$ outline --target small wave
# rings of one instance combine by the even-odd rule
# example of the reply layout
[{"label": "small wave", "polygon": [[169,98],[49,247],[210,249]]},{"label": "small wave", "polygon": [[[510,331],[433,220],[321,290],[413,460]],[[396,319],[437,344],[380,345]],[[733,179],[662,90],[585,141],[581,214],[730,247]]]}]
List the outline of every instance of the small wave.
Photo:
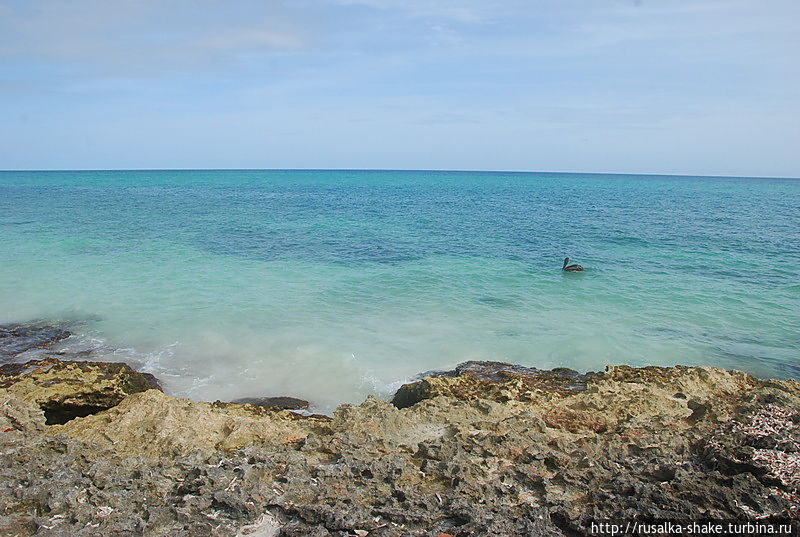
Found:
[{"label": "small wave", "polygon": [[412,381],[409,379],[403,379],[391,381],[385,381],[369,374],[363,374],[361,377],[362,382],[366,384],[370,387],[372,392],[377,396],[388,401],[394,395],[401,386]]},{"label": "small wave", "polygon": [[[91,330],[75,332],[67,338],[53,345],[47,352],[56,354],[66,359],[72,359],[96,361],[123,362],[140,371],[153,374],[158,377],[170,375],[170,367],[164,365],[170,363],[179,342],[176,342],[154,351],[145,352],[132,347],[116,347],[112,345],[103,337]],[[83,321],[79,325],[70,325],[73,330],[78,327],[86,325]]]}]

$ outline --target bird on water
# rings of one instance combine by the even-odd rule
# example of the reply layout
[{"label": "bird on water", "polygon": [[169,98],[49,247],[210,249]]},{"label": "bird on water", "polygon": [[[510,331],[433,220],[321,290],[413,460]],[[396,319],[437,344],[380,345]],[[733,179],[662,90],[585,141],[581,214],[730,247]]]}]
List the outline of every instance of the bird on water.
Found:
[{"label": "bird on water", "polygon": [[562,268],[563,271],[570,272],[577,272],[586,270],[581,265],[575,264],[569,265],[570,260],[567,256],[564,261]]}]

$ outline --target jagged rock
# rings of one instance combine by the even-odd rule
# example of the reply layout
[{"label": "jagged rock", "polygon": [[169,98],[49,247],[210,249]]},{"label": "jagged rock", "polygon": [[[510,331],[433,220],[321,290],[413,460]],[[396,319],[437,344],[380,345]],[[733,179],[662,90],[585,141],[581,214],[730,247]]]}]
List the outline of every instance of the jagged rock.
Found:
[{"label": "jagged rock", "polygon": [[[587,535],[589,521],[640,517],[673,520],[717,519],[760,520],[800,514],[800,500],[792,474],[800,387],[797,381],[760,381],[744,373],[710,368],[650,368],[610,367],[574,389],[557,380],[551,391],[541,382],[530,388],[514,376],[508,389],[503,365],[492,382],[472,376],[473,388],[488,386],[488,398],[462,389],[439,393],[405,408],[370,397],[360,405],[341,405],[330,420],[311,419],[290,412],[232,403],[202,403],[173,398],[152,390],[130,395],[114,408],[58,426],[0,433],[0,523],[25,531],[47,526],[54,535],[212,535],[232,537],[262,530],[277,537],[313,535],[343,537],[363,532],[380,537],[400,537],[490,535],[497,537]],[[17,394],[7,402],[18,414],[37,410]],[[456,382],[463,375],[442,377]]]},{"label": "jagged rock", "polygon": [[0,389],[0,434],[16,431],[40,431],[44,429],[45,421],[44,414],[41,409],[36,403],[26,400],[14,393],[4,389]]},{"label": "jagged rock", "polygon": [[512,400],[531,401],[542,397],[563,396],[584,390],[590,380],[602,375],[597,373],[581,374],[568,368],[558,368],[551,370],[542,370],[499,362],[470,361],[460,364],[452,371],[437,371],[424,373],[421,380],[403,385],[396,393],[392,401],[398,408],[406,408],[426,399],[441,395],[463,399],[489,399],[502,402]]},{"label": "jagged rock", "polygon": [[38,530],[38,526],[34,521],[32,517],[10,517],[0,516],[0,537],[29,537],[34,535]]},{"label": "jagged rock", "polygon": [[563,407],[556,406],[552,408],[543,415],[543,419],[546,424],[551,427],[568,431],[573,433],[577,433],[583,431],[591,431],[599,433],[604,431],[608,428],[606,422],[602,415]]},{"label": "jagged rock", "polygon": [[231,450],[258,443],[285,445],[300,442],[320,424],[324,424],[328,419],[308,418],[289,411],[274,410],[256,406],[231,403],[207,403],[169,397],[155,389],[127,396],[119,405],[104,412],[79,419],[51,428],[52,433],[65,433],[73,438],[107,447],[119,453],[152,457],[182,455],[198,452],[210,452],[216,450]]},{"label": "jagged rock", "polygon": [[46,348],[54,343],[70,336],[70,332],[61,328],[44,324],[21,324],[16,323],[0,325],[0,363],[12,357],[32,349]]},{"label": "jagged rock", "polygon": [[250,398],[243,398],[234,400],[233,403],[244,404],[249,404],[266,408],[301,410],[308,409],[310,405],[308,401],[292,397],[284,396],[280,396],[276,397]]},{"label": "jagged rock", "polygon": [[777,493],[794,501],[794,507],[785,516],[800,517],[800,408],[797,404],[797,398],[782,391],[779,384],[777,389],[767,389],[760,391],[754,401],[745,401],[737,416],[726,421],[704,441],[702,455],[709,465],[727,474],[747,473],[752,475],[768,487],[779,487]]},{"label": "jagged rock", "polygon": [[6,364],[0,367],[0,387],[16,394],[24,400],[36,403],[44,412],[48,425],[62,423],[77,417],[90,415],[112,407],[120,403],[127,395],[153,389],[160,389],[158,382],[152,375],[136,372],[124,363],[91,362],[85,361],[61,361],[55,358],[47,358],[42,360],[34,360],[21,364]]}]

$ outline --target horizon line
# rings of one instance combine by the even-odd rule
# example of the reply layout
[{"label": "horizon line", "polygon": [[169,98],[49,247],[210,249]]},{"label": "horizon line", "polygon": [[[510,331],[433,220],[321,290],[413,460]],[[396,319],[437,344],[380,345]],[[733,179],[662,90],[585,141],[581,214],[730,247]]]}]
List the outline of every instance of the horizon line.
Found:
[{"label": "horizon line", "polygon": [[27,172],[164,172],[171,171],[175,172],[206,171],[252,171],[275,172],[325,171],[332,172],[427,172],[454,173],[502,173],[525,174],[562,174],[585,175],[618,175],[668,177],[700,177],[742,179],[748,178],[757,179],[784,179],[799,180],[800,176],[766,176],[744,175],[714,175],[679,173],[629,172],[597,172],[575,171],[541,171],[519,170],[486,170],[456,169],[370,168],[111,168],[107,169],[95,168],[86,168],[62,169],[58,168],[38,169],[28,168],[30,169],[0,169],[0,173]]}]

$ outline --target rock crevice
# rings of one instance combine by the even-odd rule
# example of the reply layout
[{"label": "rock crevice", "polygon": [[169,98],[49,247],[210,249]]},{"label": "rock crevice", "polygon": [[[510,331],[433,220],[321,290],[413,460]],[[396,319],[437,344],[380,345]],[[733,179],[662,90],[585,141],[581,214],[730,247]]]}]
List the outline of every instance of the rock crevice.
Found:
[{"label": "rock crevice", "polygon": [[[618,366],[586,375],[567,370],[543,371],[504,364],[470,362],[446,373],[431,373],[399,390],[392,403],[371,398],[359,405],[341,405],[332,417],[304,416],[287,410],[240,403],[207,403],[169,397],[123,364],[80,364],[44,360],[4,370],[0,384],[0,530],[15,535],[270,536],[400,537],[493,535],[498,537],[587,535],[590,521],[639,517],[670,520],[716,519],[765,520],[788,518],[800,531],[800,382],[757,379],[745,373],[705,367],[637,368]],[[53,424],[51,400],[63,405],[109,404],[103,411]]]}]

